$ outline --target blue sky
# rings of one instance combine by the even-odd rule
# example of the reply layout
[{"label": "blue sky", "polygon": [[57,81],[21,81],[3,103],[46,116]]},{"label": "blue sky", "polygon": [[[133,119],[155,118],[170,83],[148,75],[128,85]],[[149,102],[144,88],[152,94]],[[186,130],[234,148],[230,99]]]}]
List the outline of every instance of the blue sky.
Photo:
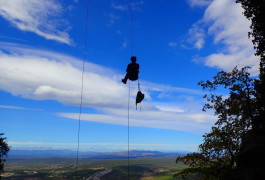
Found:
[{"label": "blue sky", "polygon": [[[84,54],[86,53],[84,79],[83,104],[81,117],[80,150],[114,151],[127,150],[127,141],[128,86],[120,82],[125,73],[125,69],[130,60],[132,46],[129,1],[113,0],[89,0],[88,11],[88,19],[85,24],[86,0],[71,0],[67,1],[57,0],[36,0],[32,1],[24,0],[0,0],[0,120],[1,124],[0,132],[4,132],[11,146],[15,149],[41,149],[45,148],[68,149],[75,149],[77,145],[77,136],[82,74],[82,65]],[[250,23],[242,14],[242,8],[232,0],[132,0],[134,47],[134,55],[138,57],[138,62],[140,66],[140,82],[145,98],[141,105],[141,111],[135,109],[135,96],[137,92],[137,82],[131,82],[130,113],[130,149],[136,149],[170,151],[196,151],[202,140],[202,135],[210,131],[215,119],[212,112],[201,112],[204,101],[202,97],[204,93],[197,84],[200,80],[211,79],[218,71],[223,70],[229,71],[235,66],[243,67],[247,65],[252,67],[251,72],[253,76],[258,74],[258,59],[253,55],[254,51],[251,42],[247,36]],[[84,53],[86,24],[87,22],[87,51]]]}]

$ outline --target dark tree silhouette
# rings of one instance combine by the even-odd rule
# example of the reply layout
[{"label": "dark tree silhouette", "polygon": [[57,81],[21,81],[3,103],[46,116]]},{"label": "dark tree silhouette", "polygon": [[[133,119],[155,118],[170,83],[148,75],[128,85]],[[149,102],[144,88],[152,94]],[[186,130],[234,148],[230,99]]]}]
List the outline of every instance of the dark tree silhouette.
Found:
[{"label": "dark tree silhouette", "polygon": [[0,133],[0,178],[1,180],[1,175],[4,171],[4,164],[6,160],[7,155],[10,149],[10,148],[7,143],[6,140],[6,138],[1,136],[5,135],[2,133]]},{"label": "dark tree silhouette", "polygon": [[[259,78],[255,79],[250,78],[244,67],[240,72],[236,68],[230,73],[221,72],[216,75],[213,81],[200,82],[200,85],[211,92],[217,88],[217,86],[222,85],[230,90],[230,96],[225,99],[210,92],[210,96],[205,96],[209,103],[204,106],[204,109],[214,109],[217,116],[218,120],[210,133],[204,135],[204,143],[199,146],[199,153],[193,153],[183,157],[176,158],[190,167],[175,175],[177,176],[195,174],[202,176],[206,179],[245,180],[249,180],[264,179],[265,175],[265,111],[265,19],[265,0],[237,0],[236,2],[241,4],[244,10],[244,14],[247,19],[251,20],[251,32],[249,32],[249,37],[252,37],[253,44],[256,51],[255,55],[260,57],[260,71]],[[241,78],[233,78],[236,77],[245,77],[245,80]]]},{"label": "dark tree silhouette", "polygon": [[244,10],[244,14],[247,19],[251,20],[251,32],[249,32],[249,37],[252,37],[252,41],[255,49],[257,50],[255,55],[260,57],[260,70],[259,79],[256,80],[255,85],[255,89],[256,93],[255,96],[257,100],[257,112],[254,117],[254,120],[252,124],[252,129],[250,130],[242,136],[242,141],[238,159],[237,162],[237,171],[232,179],[237,180],[251,180],[263,178],[265,177],[265,171],[264,173],[265,165],[265,102],[265,19],[264,21],[265,13],[265,0],[237,0],[236,2],[241,4]]},{"label": "dark tree silhouette", "polygon": [[237,0],[236,2],[241,4],[244,10],[244,14],[247,19],[251,20],[251,24],[250,28],[253,31],[249,32],[249,37],[252,37],[252,41],[255,49],[256,49],[256,51],[255,55],[260,57],[260,73],[259,78],[256,82],[256,84],[255,88],[257,92],[257,96],[259,105],[260,106],[258,119],[255,123],[253,128],[257,128],[257,129],[261,128],[265,131],[265,19],[264,21],[265,13],[265,1],[257,0]]},{"label": "dark tree silhouette", "polygon": [[[235,68],[230,72],[221,71],[215,76],[212,81],[203,81],[199,82],[203,89],[209,90],[209,93],[203,97],[208,101],[204,106],[203,110],[213,109],[218,119],[213,127],[211,132],[204,135],[204,142],[199,147],[199,152],[186,155],[188,156],[178,157],[176,160],[188,165],[188,168],[175,175],[175,177],[180,176],[187,176],[191,174],[197,174],[199,177],[212,179],[225,180],[229,179],[232,175],[236,166],[236,162],[239,152],[241,139],[242,135],[250,129],[256,109],[256,102],[254,86],[254,80],[247,71],[249,67],[246,67],[239,70]],[[219,95],[214,92],[221,86],[230,91],[230,95],[226,97]]]}]

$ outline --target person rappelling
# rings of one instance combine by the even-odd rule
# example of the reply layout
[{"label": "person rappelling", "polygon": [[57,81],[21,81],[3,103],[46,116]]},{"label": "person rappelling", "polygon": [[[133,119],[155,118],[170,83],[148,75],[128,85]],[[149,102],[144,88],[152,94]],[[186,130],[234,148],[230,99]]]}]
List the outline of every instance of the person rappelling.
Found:
[{"label": "person rappelling", "polygon": [[140,90],[140,84],[138,78],[139,73],[139,69],[140,67],[138,63],[136,63],[137,59],[136,56],[132,56],[131,59],[132,62],[131,63],[127,65],[126,72],[127,72],[123,80],[121,81],[125,84],[126,84],[128,79],[132,81],[138,80],[138,91],[136,97],[136,110],[137,108],[137,104],[142,102],[141,101],[144,99],[144,95]]},{"label": "person rappelling", "polygon": [[131,59],[132,62],[129,64],[128,65],[126,69],[126,73],[127,72],[124,78],[123,80],[122,78],[122,82],[125,84],[126,84],[128,79],[132,81],[138,80],[139,69],[140,67],[138,63],[136,63],[137,59],[136,56],[132,56]]}]

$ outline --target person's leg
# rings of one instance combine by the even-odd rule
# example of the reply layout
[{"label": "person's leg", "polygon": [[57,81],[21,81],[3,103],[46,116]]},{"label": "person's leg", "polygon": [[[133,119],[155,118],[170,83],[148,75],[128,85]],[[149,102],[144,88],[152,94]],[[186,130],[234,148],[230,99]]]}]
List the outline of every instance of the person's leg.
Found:
[{"label": "person's leg", "polygon": [[128,72],[124,78],[123,80],[122,78],[122,82],[125,84],[126,84],[129,77]]}]

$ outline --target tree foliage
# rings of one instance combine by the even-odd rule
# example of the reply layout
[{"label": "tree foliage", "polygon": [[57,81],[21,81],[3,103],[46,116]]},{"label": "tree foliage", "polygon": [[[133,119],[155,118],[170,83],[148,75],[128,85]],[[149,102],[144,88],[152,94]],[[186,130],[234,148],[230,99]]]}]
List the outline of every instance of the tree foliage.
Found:
[{"label": "tree foliage", "polygon": [[[249,36],[252,40],[254,47],[256,51],[255,55],[260,57],[260,71],[259,78],[255,80],[249,77],[249,73],[247,71],[247,67],[240,70],[236,68],[231,72],[227,73],[222,71],[215,76],[212,81],[199,82],[203,89],[208,89],[211,94],[204,96],[208,102],[204,105],[204,110],[213,109],[218,118],[210,133],[204,134],[204,141],[199,147],[199,152],[189,154],[183,157],[179,157],[176,159],[190,166],[174,176],[185,176],[196,173],[203,179],[256,179],[262,175],[264,170],[264,157],[265,117],[265,19],[265,0],[236,0],[236,2],[241,4],[244,10],[244,14],[247,19],[251,20],[251,32],[249,32]],[[228,97],[224,97],[215,93],[219,86],[226,88],[230,93]],[[259,159],[262,163],[256,163]],[[252,172],[252,177],[248,174]],[[243,177],[247,175],[249,177]]]},{"label": "tree foliage", "polygon": [[261,57],[260,58],[260,72],[259,79],[255,81],[256,96],[258,100],[257,102],[259,106],[259,112],[257,116],[256,120],[253,125],[254,125],[254,130],[257,131],[261,130],[261,131],[265,132],[265,19],[264,21],[265,13],[265,1],[263,0],[236,0],[236,2],[241,4],[244,10],[244,14],[247,19],[251,20],[251,24],[250,28],[253,31],[249,32],[249,37],[252,37],[252,41],[255,49],[256,49],[256,55]]},{"label": "tree foliage", "polygon": [[[228,179],[231,173],[236,166],[236,162],[240,148],[240,143],[242,135],[250,129],[252,128],[252,124],[253,118],[257,112],[254,84],[254,80],[248,72],[249,67],[242,68],[239,71],[237,67],[230,72],[221,71],[215,76],[212,81],[202,81],[198,83],[204,90],[208,90],[210,92],[204,96],[207,102],[203,108],[204,111],[212,109],[217,117],[217,120],[212,128],[211,132],[204,135],[204,142],[199,145],[199,152],[189,154],[185,156],[176,158],[176,161],[189,165],[189,168],[176,174],[175,177],[180,176],[187,176],[191,174],[197,174],[204,179]],[[222,87],[229,92],[229,96],[224,96],[216,92],[221,87]]]},{"label": "tree foliage", "polygon": [[[6,140],[6,138],[1,136],[5,135],[2,133],[0,133],[0,176],[4,171],[4,164],[6,160],[7,155],[10,149],[10,148],[7,143]],[[1,179],[1,175],[0,177]]]}]

